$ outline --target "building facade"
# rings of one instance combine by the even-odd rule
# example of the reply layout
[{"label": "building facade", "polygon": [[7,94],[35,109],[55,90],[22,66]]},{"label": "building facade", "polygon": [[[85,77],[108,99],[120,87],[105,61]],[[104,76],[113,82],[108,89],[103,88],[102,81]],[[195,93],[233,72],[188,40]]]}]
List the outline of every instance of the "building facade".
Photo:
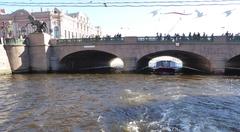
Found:
[{"label": "building facade", "polygon": [[76,13],[66,14],[59,10],[59,9],[56,8],[52,11],[47,11],[33,12],[29,13],[29,12],[23,9],[18,10],[10,14],[4,14],[0,15],[0,37],[7,38],[19,38],[29,34],[30,33],[34,32],[34,27],[32,27],[28,18],[29,15],[32,15],[35,19],[46,22],[48,28],[47,33],[49,33],[50,34],[52,38],[59,38],[63,39],[76,38],[90,37],[91,36],[99,35],[101,36],[100,32],[101,28],[97,26],[97,27],[91,25],[88,16],[82,13],[78,12]]}]

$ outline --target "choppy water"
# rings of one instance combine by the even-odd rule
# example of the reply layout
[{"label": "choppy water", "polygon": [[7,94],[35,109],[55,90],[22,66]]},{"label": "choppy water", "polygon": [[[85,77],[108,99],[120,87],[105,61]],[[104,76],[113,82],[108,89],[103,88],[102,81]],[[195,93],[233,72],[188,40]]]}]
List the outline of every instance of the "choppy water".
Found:
[{"label": "choppy water", "polygon": [[166,76],[148,75],[126,74],[109,74],[111,75],[102,74],[32,74],[22,75],[5,75],[0,77],[0,131],[41,132],[86,132],[97,132],[101,131],[110,132],[160,132],[166,132],[170,131],[175,132],[235,132],[240,131],[240,77],[208,76]]}]

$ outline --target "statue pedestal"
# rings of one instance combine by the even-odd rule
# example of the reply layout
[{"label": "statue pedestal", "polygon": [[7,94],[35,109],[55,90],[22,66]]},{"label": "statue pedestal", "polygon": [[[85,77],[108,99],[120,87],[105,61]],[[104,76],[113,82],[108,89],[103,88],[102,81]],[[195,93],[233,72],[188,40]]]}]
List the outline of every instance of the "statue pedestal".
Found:
[{"label": "statue pedestal", "polygon": [[49,68],[48,49],[49,46],[48,45],[50,39],[50,35],[49,35],[45,33],[32,33],[28,35],[29,39],[29,53],[30,67],[30,71],[35,72],[48,72]]}]

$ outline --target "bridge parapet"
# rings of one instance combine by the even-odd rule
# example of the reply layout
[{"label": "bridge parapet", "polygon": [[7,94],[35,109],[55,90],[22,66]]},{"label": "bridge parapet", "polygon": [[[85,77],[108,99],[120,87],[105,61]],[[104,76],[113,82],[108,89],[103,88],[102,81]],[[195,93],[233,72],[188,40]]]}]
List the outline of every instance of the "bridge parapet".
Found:
[{"label": "bridge parapet", "polygon": [[84,45],[95,44],[93,45],[102,44],[143,44],[147,43],[158,44],[173,44],[177,43],[192,44],[210,44],[210,43],[214,44],[227,43],[231,43],[235,44],[240,42],[240,37],[237,37],[233,39],[228,39],[227,36],[209,36],[195,37],[173,36],[165,36],[161,37],[157,36],[149,36],[141,37],[129,36],[127,37],[123,37],[119,38],[115,37],[95,38],[85,38],[65,39],[52,39],[50,42],[51,45],[63,45],[61,44],[68,45]]},{"label": "bridge parapet", "polygon": [[81,44],[79,45],[83,44],[81,45],[92,43],[97,44],[104,43],[108,44],[109,43],[115,43],[124,42],[124,38],[118,38],[114,37],[110,38],[112,37],[109,37],[105,38],[83,38],[67,39],[61,39],[51,40],[51,44]]}]

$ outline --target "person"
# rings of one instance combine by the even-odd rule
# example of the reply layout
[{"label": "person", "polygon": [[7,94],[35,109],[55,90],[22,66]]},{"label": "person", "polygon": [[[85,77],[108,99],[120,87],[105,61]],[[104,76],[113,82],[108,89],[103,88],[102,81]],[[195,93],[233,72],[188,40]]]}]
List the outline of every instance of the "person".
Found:
[{"label": "person", "polygon": [[190,31],[188,36],[189,40],[192,40],[192,36]]},{"label": "person", "polygon": [[212,33],[211,37],[211,41],[214,41],[214,34]]},{"label": "person", "polygon": [[162,36],[161,32],[160,35],[157,31],[156,35],[158,36],[156,36],[158,41],[161,41],[162,37]]},{"label": "person", "polygon": [[28,36],[24,35],[24,39],[23,44],[28,45],[29,45],[29,40]]}]

